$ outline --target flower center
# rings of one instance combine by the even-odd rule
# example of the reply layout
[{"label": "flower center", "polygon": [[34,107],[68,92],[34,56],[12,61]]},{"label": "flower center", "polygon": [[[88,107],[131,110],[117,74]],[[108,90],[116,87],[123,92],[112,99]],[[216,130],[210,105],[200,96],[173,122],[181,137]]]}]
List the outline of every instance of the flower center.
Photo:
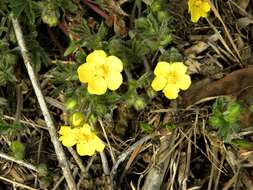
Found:
[{"label": "flower center", "polygon": [[90,135],[83,133],[79,133],[77,134],[76,135],[76,139],[78,143],[87,143],[89,141],[90,137]]},{"label": "flower center", "polygon": [[106,77],[104,76],[108,75],[109,71],[109,67],[104,65],[96,65],[95,67],[96,71],[96,75],[102,77]]},{"label": "flower center", "polygon": [[179,79],[180,78],[178,74],[176,74],[178,73],[174,71],[170,71],[169,73],[168,71],[167,77],[168,83],[170,83],[175,84]]}]

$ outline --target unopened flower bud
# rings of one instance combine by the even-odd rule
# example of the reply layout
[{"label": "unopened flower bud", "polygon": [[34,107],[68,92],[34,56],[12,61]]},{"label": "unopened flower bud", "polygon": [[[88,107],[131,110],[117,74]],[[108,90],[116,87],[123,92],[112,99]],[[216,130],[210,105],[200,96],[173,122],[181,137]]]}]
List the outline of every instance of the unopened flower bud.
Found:
[{"label": "unopened flower bud", "polygon": [[80,126],[84,123],[85,119],[82,113],[80,112],[76,112],[72,114],[69,119],[72,126],[76,127]]}]

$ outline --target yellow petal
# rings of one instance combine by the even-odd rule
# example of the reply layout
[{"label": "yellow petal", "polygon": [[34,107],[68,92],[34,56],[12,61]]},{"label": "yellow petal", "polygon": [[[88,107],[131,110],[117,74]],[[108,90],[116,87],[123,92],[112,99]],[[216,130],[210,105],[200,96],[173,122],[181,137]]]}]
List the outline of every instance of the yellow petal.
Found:
[{"label": "yellow petal", "polygon": [[94,79],[88,83],[88,92],[91,94],[101,95],[105,93],[106,93],[107,87],[106,81],[101,77],[97,76],[98,77],[94,77]]},{"label": "yellow petal", "polygon": [[114,56],[108,56],[105,63],[105,68],[108,68],[109,71],[116,70],[114,71],[122,72],[123,68],[123,64],[122,62],[118,57]]},{"label": "yellow petal", "polygon": [[198,21],[201,16],[200,17],[200,13],[198,9],[199,8],[193,7],[191,11],[191,21],[195,23],[198,22]]},{"label": "yellow petal", "polygon": [[189,11],[190,11],[194,4],[194,0],[189,0],[188,3]]},{"label": "yellow petal", "polygon": [[167,79],[163,76],[156,76],[152,82],[151,86],[155,91],[159,91],[163,89],[165,86],[167,82]]},{"label": "yellow petal", "polygon": [[79,79],[81,82],[86,83],[92,80],[93,80],[94,77],[96,73],[95,66],[92,64],[87,63],[80,65],[77,70]]},{"label": "yellow petal", "polygon": [[211,8],[208,2],[203,2],[201,6],[201,8],[205,13],[206,11],[206,13],[210,11]]},{"label": "yellow petal", "polygon": [[61,142],[62,140],[62,144],[66,147],[70,147],[76,144],[77,143],[76,139],[75,139],[71,136],[61,136],[60,139]]},{"label": "yellow petal", "polygon": [[154,74],[157,75],[166,75],[168,71],[169,71],[171,66],[170,65],[168,62],[158,62],[158,63],[154,71]]},{"label": "yellow petal", "polygon": [[77,130],[71,129],[71,128],[67,126],[63,126],[63,128],[62,126],[59,132],[62,136],[59,138],[63,145],[67,147],[70,147],[76,144],[77,142],[76,138],[75,138]]},{"label": "yellow petal", "polygon": [[82,143],[78,143],[76,147],[77,149],[77,151],[80,156],[84,156],[86,155],[91,156],[95,154],[95,146],[93,144],[89,143],[84,143],[80,142]]},{"label": "yellow petal", "polygon": [[72,129],[71,130],[70,126],[61,126],[60,130],[59,131],[60,136],[61,135],[65,135],[70,133]]},{"label": "yellow petal", "polygon": [[106,61],[107,56],[105,52],[102,50],[96,50],[94,51],[87,56],[86,61],[88,63],[96,64],[101,65],[103,65]]},{"label": "yellow petal", "polygon": [[171,64],[171,70],[172,70],[177,73],[181,73],[179,74],[183,73],[182,74],[186,72],[187,70],[187,66],[186,66],[181,62],[175,62]]},{"label": "yellow petal", "polygon": [[86,124],[85,124],[81,127],[83,128],[80,128],[81,133],[90,134],[91,134],[91,130],[90,125]]},{"label": "yellow petal", "polygon": [[110,74],[109,72],[105,78],[107,85],[110,90],[115,90],[119,88],[123,81],[123,79],[121,73],[116,71],[111,71]]},{"label": "yellow petal", "polygon": [[179,81],[176,82],[176,84],[180,89],[185,90],[189,88],[191,84],[191,79],[189,75],[185,74],[184,74],[179,77]]},{"label": "yellow petal", "polygon": [[94,134],[93,141],[96,151],[101,152],[104,150],[105,146],[101,139]]},{"label": "yellow petal", "polygon": [[179,89],[177,86],[178,85],[172,84],[167,84],[165,88],[164,87],[163,91],[165,95],[168,99],[176,99],[178,97]]}]

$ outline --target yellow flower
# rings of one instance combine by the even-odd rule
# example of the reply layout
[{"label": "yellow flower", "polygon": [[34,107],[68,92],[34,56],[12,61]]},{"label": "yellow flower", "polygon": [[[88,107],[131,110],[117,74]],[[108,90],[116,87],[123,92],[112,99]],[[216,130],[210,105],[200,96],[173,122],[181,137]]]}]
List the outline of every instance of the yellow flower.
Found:
[{"label": "yellow flower", "polygon": [[123,65],[121,60],[118,57],[114,56],[107,56],[105,52],[102,50],[95,50],[87,56],[86,61],[87,62],[81,65],[80,65],[77,71],[78,72],[79,80],[84,83],[88,83],[88,92],[91,94],[101,95],[105,93],[106,93],[108,87],[111,90],[115,90],[119,88],[122,83],[123,79],[121,73],[123,69]]},{"label": "yellow flower", "polygon": [[155,77],[151,85],[154,90],[157,91],[163,90],[163,91],[165,95],[168,99],[176,99],[180,90],[184,90],[188,89],[191,83],[191,81],[190,76],[186,74],[187,68],[182,62],[176,62],[169,64],[171,63],[165,62],[158,62],[158,63],[154,71]]},{"label": "yellow flower", "polygon": [[188,3],[189,11],[191,15],[191,20],[192,22],[196,22],[198,21],[200,17],[207,17],[207,14],[210,10],[210,6],[208,2],[208,0],[189,0]]},{"label": "yellow flower", "polygon": [[69,147],[74,146],[76,143],[76,148],[79,155],[84,156],[86,155],[91,156],[95,154],[95,151],[101,152],[103,151],[105,146],[100,138],[93,132],[92,132],[90,127],[88,124],[84,124],[82,127],[78,128],[72,128],[69,126],[62,126],[59,132],[60,136],[60,140],[64,146]]}]

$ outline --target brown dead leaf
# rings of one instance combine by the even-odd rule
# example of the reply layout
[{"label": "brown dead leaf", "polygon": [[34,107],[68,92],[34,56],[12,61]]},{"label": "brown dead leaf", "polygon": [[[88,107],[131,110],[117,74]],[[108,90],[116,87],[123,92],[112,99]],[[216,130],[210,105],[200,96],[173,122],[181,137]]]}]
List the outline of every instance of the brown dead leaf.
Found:
[{"label": "brown dead leaf", "polygon": [[188,91],[187,91],[182,95],[183,99],[185,105],[191,105],[204,98],[209,97],[225,95],[231,95],[236,96],[240,94],[243,90],[253,85],[253,67],[249,67],[249,68],[242,69],[235,71],[231,73],[225,77],[219,80],[214,81],[211,79],[204,79],[204,82],[200,81],[197,83],[192,85]]}]

